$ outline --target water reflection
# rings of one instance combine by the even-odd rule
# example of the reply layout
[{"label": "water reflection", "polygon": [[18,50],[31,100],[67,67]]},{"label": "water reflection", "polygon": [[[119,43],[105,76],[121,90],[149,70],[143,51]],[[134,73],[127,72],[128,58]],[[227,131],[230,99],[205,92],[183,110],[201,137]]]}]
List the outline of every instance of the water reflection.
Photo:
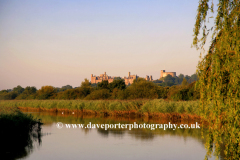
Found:
[{"label": "water reflection", "polygon": [[[34,117],[42,119],[42,122],[46,125],[42,126],[45,131],[53,133],[52,135],[43,142],[42,150],[37,153],[33,153],[33,155],[25,159],[42,159],[38,156],[44,154],[39,152],[48,152],[54,155],[56,147],[59,151],[55,154],[58,158],[60,153],[62,159],[124,159],[121,153],[129,156],[125,159],[159,159],[159,154],[162,155],[160,159],[204,159],[205,154],[206,152],[204,148],[205,141],[202,137],[200,129],[178,129],[174,130],[170,129],[165,130],[161,129],[152,130],[148,129],[134,129],[130,130],[126,129],[89,129],[85,128],[77,129],[62,129],[60,130],[56,128],[56,123],[61,122],[65,124],[83,124],[87,125],[90,121],[93,124],[131,124],[135,122],[138,124],[145,123],[165,124],[169,122],[168,120],[121,117],[98,117],[87,115],[65,115],[54,113],[41,112],[37,113],[31,113]],[[172,122],[170,123],[185,124],[191,124],[197,122],[184,121],[180,122]],[[55,159],[52,157],[45,156],[46,159]],[[223,157],[223,152],[221,152],[221,157]]]},{"label": "water reflection", "polygon": [[31,152],[33,152],[33,150],[41,146],[42,140],[42,135],[37,125],[30,133],[22,135],[17,130],[13,132],[12,129],[7,130],[9,131],[2,131],[0,135],[1,135],[1,139],[0,144],[1,148],[0,153],[0,159],[16,160],[17,159],[21,158],[28,157]]}]

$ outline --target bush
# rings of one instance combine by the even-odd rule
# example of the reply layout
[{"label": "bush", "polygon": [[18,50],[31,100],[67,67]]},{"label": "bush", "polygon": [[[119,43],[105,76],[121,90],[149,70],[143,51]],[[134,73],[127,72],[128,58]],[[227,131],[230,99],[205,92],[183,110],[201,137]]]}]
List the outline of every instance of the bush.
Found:
[{"label": "bush", "polygon": [[167,98],[168,90],[169,92],[169,87],[166,87],[158,86],[157,94],[158,92],[158,98],[161,98],[166,99]]},{"label": "bush", "polygon": [[56,89],[55,91],[54,87],[50,86],[45,86],[41,87],[37,92],[37,98],[40,99],[49,99],[54,97],[55,95],[56,97]]},{"label": "bush", "polygon": [[144,80],[146,79],[138,78],[136,81],[135,79],[132,85],[131,85],[126,89],[128,93],[129,94],[128,99],[135,99],[142,98],[151,99],[158,98],[158,86],[151,82]]},{"label": "bush", "polygon": [[16,159],[21,157],[22,153],[26,153],[26,149],[31,150],[33,147],[33,140],[37,139],[41,142],[41,134],[40,132],[42,123],[38,120],[32,119],[34,118],[30,115],[24,114],[16,109],[16,111],[9,114],[0,114],[0,124],[1,128],[0,132],[1,142],[1,146],[3,146],[0,151],[1,158],[2,157],[4,157],[10,159]]},{"label": "bush", "polygon": [[111,95],[109,91],[110,90],[104,89],[100,89],[102,90],[96,90],[94,91],[85,98],[87,100],[92,100],[103,99],[107,99],[111,97]]},{"label": "bush", "polygon": [[122,90],[126,89],[126,87],[125,83],[123,79],[114,79],[113,82],[108,84],[108,87],[112,93],[114,89],[118,89]]},{"label": "bush", "polygon": [[200,98],[200,92],[195,89],[195,82],[192,83],[188,85],[185,84],[180,86],[172,86],[169,90],[168,95],[168,99],[179,101],[180,100],[185,100],[183,101],[192,100],[196,100]]},{"label": "bush", "polygon": [[11,100],[15,99],[18,95],[18,93],[14,91],[10,92],[7,92],[9,93],[5,92],[0,94],[0,99],[3,100]]}]

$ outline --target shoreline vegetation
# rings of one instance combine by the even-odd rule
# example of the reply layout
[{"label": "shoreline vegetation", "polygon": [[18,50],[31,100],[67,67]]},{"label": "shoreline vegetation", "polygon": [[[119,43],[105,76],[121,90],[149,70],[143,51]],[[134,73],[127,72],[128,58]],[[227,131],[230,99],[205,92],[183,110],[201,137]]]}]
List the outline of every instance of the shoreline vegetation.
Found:
[{"label": "shoreline vegetation", "polygon": [[41,141],[41,126],[42,124],[40,120],[34,119],[32,115],[28,115],[23,113],[16,108],[18,107],[8,107],[0,106],[0,124],[1,128],[0,133],[0,137],[2,137],[1,142],[2,149],[0,151],[0,155],[1,153],[2,157],[6,157],[9,159],[15,159],[27,156],[33,149],[33,142],[37,140],[40,145]]},{"label": "shoreline vegetation", "polygon": [[74,89],[70,86],[63,86],[63,88],[59,90],[51,86],[44,86],[38,90],[34,87],[26,87],[25,89],[20,86],[15,87],[12,91],[0,91],[0,106],[17,107],[22,110],[59,112],[97,115],[110,116],[114,116],[157,117],[177,120],[186,119],[200,119],[199,106],[198,100],[200,94],[195,87],[196,74],[190,77],[188,76],[179,75],[179,77],[173,77],[169,75],[162,79],[166,83],[176,81],[177,85],[164,87],[160,86],[156,83],[140,78],[134,80],[133,84],[126,86],[124,80],[117,78],[112,83],[108,83],[108,81],[103,81],[100,83],[93,85],[86,79],[82,82],[80,87]]},{"label": "shoreline vegetation", "polygon": [[74,114],[97,115],[106,116],[129,117],[140,117],[159,118],[170,119],[175,121],[184,120],[200,120],[200,112],[199,108],[200,104],[199,101],[166,101],[162,99],[155,99],[151,100],[143,99],[137,100],[8,100],[10,101],[4,100],[0,101],[0,106],[11,107],[16,107],[23,111],[36,111],[59,112],[65,114]]}]

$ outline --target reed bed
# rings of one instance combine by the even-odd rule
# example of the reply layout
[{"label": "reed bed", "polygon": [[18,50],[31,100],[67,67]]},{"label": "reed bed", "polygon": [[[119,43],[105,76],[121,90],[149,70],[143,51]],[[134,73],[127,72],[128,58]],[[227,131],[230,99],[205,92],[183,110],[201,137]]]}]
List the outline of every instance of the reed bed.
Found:
[{"label": "reed bed", "polygon": [[200,116],[199,107],[199,101],[178,101],[180,102],[172,101],[166,101],[162,99],[146,100],[139,100],[10,100],[8,101],[4,100],[0,101],[0,106],[11,107],[17,107],[23,110],[31,110],[45,111],[77,113],[79,112],[83,113],[94,114],[119,115],[117,116],[132,115],[130,114],[141,116],[145,115],[150,116],[158,117],[167,116],[168,117],[174,115],[179,116],[183,115],[192,116]]}]

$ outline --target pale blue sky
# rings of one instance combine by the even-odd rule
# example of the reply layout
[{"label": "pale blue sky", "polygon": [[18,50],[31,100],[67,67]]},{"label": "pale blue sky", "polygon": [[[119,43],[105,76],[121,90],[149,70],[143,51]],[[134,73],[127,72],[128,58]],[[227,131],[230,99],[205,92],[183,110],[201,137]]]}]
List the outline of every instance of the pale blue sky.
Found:
[{"label": "pale blue sky", "polygon": [[91,74],[98,75],[106,72],[110,76],[127,76],[128,72],[144,77],[147,75],[152,75],[154,80],[160,78],[160,70],[177,72],[177,76],[181,73],[190,75],[195,73],[197,64],[199,59],[199,51],[191,47],[193,36],[193,31],[198,4],[198,0],[121,0],[117,1],[113,0],[86,0],[82,1],[64,0],[0,0],[0,90],[5,89],[10,89],[18,85],[23,87],[30,86],[35,86],[39,89],[41,86],[48,85],[59,87],[69,84],[76,88],[86,78],[90,79]]}]

